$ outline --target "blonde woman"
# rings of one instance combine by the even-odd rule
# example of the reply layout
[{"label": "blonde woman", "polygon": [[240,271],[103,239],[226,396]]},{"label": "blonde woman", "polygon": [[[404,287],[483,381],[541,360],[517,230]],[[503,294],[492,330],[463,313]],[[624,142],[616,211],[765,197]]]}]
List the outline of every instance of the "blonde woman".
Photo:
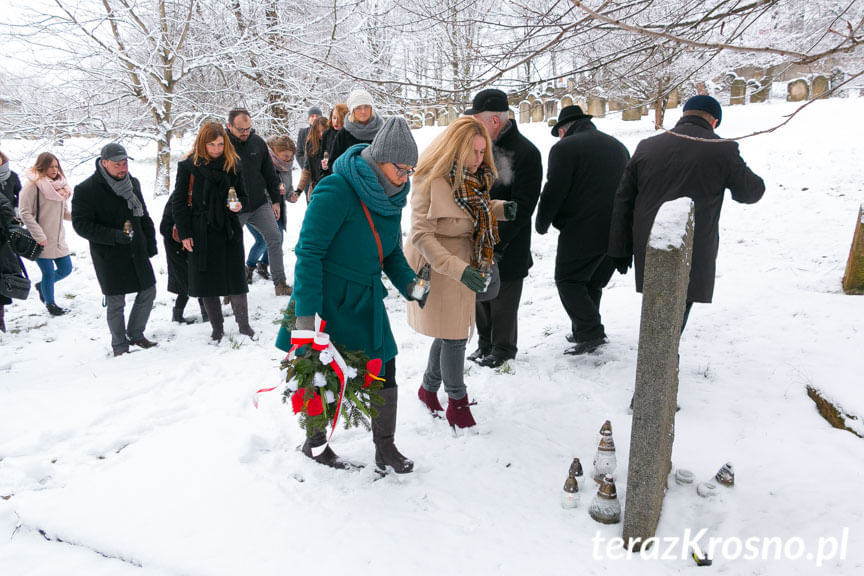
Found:
[{"label": "blonde woman", "polygon": [[175,189],[170,200],[174,219],[183,248],[188,252],[189,296],[202,298],[212,329],[211,338],[218,343],[224,334],[220,296],[228,296],[241,334],[255,339],[255,333],[249,324],[242,227],[237,214],[247,200],[240,169],[241,161],[221,124],[211,121],[202,126],[196,138],[193,151],[178,164]]},{"label": "blonde woman", "polygon": [[68,312],[55,303],[54,285],[72,272],[70,252],[65,240],[65,221],[72,219],[67,201],[72,197],[72,190],[66,179],[57,157],[46,151],[38,156],[34,166],[25,172],[26,182],[21,191],[19,201],[20,216],[26,227],[36,241],[44,247],[37,262],[42,274],[42,280],[34,285],[39,296],[51,316],[59,316]]},{"label": "blonde woman", "polygon": [[498,238],[497,221],[515,218],[515,203],[489,199],[489,191],[497,174],[492,155],[492,146],[485,127],[472,117],[463,117],[453,123],[429,145],[420,157],[413,184],[411,229],[405,251],[409,265],[418,272],[428,263],[431,267],[430,293],[424,308],[413,302],[408,302],[408,322],[416,331],[434,338],[422,384],[418,391],[419,398],[433,414],[444,410],[436,395],[442,383],[448,396],[446,418],[453,430],[473,427],[476,423],[470,409],[464,378],[465,347],[474,327],[476,294],[486,289],[486,273],[493,265],[493,250]]}]

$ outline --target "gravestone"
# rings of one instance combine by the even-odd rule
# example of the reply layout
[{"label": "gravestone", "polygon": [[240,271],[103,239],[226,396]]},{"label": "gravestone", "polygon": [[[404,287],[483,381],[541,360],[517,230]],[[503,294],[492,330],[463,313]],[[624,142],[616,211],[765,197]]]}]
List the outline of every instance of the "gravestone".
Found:
[{"label": "gravestone", "polygon": [[519,124],[526,124],[530,122],[530,103],[527,101],[522,101],[519,105]]},{"label": "gravestone", "polygon": [[742,79],[736,79],[731,83],[730,92],[730,105],[744,105],[746,102],[746,80]]},{"label": "gravestone", "polygon": [[864,205],[860,206],[852,243],[845,273],[843,279],[843,289],[846,294],[864,294]]},{"label": "gravestone", "polygon": [[767,76],[758,81],[758,87],[750,94],[750,103],[760,103],[768,101],[770,96],[771,86],[773,82],[773,78],[771,76]]},{"label": "gravestone", "polygon": [[531,122],[544,122],[544,110],[542,102],[537,100],[532,103],[531,118]]},{"label": "gravestone", "polygon": [[666,107],[668,109],[676,108],[680,103],[681,99],[680,95],[680,91],[678,89],[674,89],[669,92]]},{"label": "gravestone", "polygon": [[809,87],[805,79],[798,79],[789,83],[787,87],[787,101],[795,102],[808,100],[809,96]]},{"label": "gravestone", "polygon": [[607,101],[608,111],[611,112],[617,111],[621,111],[627,108],[629,105],[621,100],[613,99]]},{"label": "gravestone", "polygon": [[812,85],[812,98],[827,98],[830,86],[828,78],[820,75],[813,78]]},{"label": "gravestone", "polygon": [[657,213],[646,248],[641,318],[637,362],[623,535],[625,546],[634,551],[640,550],[643,542],[654,535],[660,517],[667,478],[670,473],[678,386],[678,351],[691,266],[694,220],[694,205],[690,198],[684,197],[664,204]]},{"label": "gravestone", "polygon": [[622,111],[622,120],[627,121],[636,121],[641,119],[642,115],[641,105],[640,107],[633,99],[628,99],[624,109]]},{"label": "gravestone", "polygon": [[424,122],[425,126],[435,126],[435,114],[434,110],[428,109],[424,112]]},{"label": "gravestone", "polygon": [[562,109],[566,107],[570,106],[574,104],[573,99],[569,96],[564,96],[561,100],[560,105]]},{"label": "gravestone", "polygon": [[450,122],[448,110],[444,109],[439,109],[437,115],[437,126],[448,126]]},{"label": "gravestone", "polygon": [[587,101],[587,109],[586,113],[592,116],[597,117],[601,117],[605,116],[606,112],[606,100],[602,98],[596,97],[589,97]]},{"label": "gravestone", "polygon": [[557,119],[558,113],[558,102],[554,100],[550,100],[545,102],[544,107],[545,119]]}]

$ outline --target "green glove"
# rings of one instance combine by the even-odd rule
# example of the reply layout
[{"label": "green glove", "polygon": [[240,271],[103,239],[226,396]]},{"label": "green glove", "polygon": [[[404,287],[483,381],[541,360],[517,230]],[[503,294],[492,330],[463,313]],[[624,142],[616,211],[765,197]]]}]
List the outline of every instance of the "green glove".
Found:
[{"label": "green glove", "polygon": [[465,269],[462,274],[460,281],[471,290],[475,292],[482,292],[486,287],[485,278],[480,270],[469,265]]},{"label": "green glove", "polygon": [[505,220],[510,221],[515,220],[517,213],[518,208],[518,204],[514,201],[506,201],[503,206],[504,212]]}]

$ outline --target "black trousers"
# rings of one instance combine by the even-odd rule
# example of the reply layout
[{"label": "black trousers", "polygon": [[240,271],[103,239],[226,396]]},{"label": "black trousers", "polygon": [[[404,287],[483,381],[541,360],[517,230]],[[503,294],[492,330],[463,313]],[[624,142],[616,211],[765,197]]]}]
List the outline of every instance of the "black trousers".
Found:
[{"label": "black trousers", "polygon": [[524,279],[506,281],[502,280],[498,295],[495,299],[485,302],[478,302],[475,309],[479,348],[487,352],[506,359],[515,358],[517,351],[518,327],[517,317]]},{"label": "black trousers", "polygon": [[562,261],[559,257],[556,261],[555,278],[560,300],[571,321],[572,332],[576,342],[583,342],[605,337],[605,330],[602,322],[599,308],[603,289],[608,283],[615,269],[614,262],[604,254],[592,257]]}]

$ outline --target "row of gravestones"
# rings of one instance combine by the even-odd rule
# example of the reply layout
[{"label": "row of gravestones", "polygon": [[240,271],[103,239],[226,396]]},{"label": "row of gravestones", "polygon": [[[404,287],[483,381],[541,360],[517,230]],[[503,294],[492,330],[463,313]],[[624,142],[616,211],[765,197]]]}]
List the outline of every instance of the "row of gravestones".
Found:
[{"label": "row of gravestones", "polygon": [[[624,121],[639,120],[649,112],[648,106],[640,104],[637,99],[609,100],[599,97],[589,97],[584,100],[574,99],[568,95],[558,99],[542,101],[530,94],[527,99],[518,104],[518,123],[545,122],[557,118],[560,109],[577,103],[587,114],[597,117],[605,116],[609,112],[620,111]],[[787,100],[795,102],[827,97],[831,87],[829,79],[824,76],[815,76],[810,84],[803,78],[787,83]],[[419,128],[423,126],[447,126],[461,114],[453,105],[447,108],[419,110],[409,115],[409,122],[412,128]],[[743,79],[736,79],[731,83],[729,105],[742,105],[747,102],[748,82]],[[749,99],[751,103],[764,102],[768,100],[771,88],[771,78],[764,78],[760,83],[752,85]],[[677,90],[670,93],[667,108],[676,108],[680,102],[680,96]]]}]

